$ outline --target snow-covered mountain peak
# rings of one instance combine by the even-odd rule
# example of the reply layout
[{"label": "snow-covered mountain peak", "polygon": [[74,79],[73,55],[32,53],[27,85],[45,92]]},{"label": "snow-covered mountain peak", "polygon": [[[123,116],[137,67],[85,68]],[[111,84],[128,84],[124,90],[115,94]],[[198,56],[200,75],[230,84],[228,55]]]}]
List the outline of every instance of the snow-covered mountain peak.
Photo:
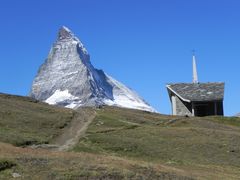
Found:
[{"label": "snow-covered mountain peak", "polygon": [[147,104],[144,100],[133,91],[124,85],[108,75],[104,73],[105,72],[94,68],[90,61],[90,57],[86,49],[79,39],[68,28],[63,26],[59,31],[57,40],[53,45],[45,62],[40,68],[33,82],[30,94],[31,97],[51,104],[63,106],[70,108],[77,108],[81,106],[92,106],[107,105],[124,107],[149,111],[155,111],[152,107]]}]

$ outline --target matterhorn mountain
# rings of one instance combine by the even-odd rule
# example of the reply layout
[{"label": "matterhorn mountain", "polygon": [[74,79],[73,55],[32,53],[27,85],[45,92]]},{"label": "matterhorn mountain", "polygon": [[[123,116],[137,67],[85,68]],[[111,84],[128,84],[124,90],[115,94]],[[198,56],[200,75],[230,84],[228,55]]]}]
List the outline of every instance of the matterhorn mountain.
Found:
[{"label": "matterhorn mountain", "polygon": [[45,62],[40,68],[33,82],[30,94],[30,96],[38,100],[43,101],[49,104],[62,106],[75,109],[81,106],[93,106],[106,105],[115,106],[150,111],[156,111],[133,91],[104,72],[94,68],[90,61],[90,57],[86,49],[79,39],[66,27],[62,27],[59,31],[57,40],[53,45]]}]

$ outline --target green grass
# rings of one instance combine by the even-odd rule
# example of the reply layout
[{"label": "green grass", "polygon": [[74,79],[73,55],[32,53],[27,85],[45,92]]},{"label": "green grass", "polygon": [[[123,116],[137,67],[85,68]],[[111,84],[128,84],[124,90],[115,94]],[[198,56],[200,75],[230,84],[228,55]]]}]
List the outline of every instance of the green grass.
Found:
[{"label": "green grass", "polygon": [[240,118],[238,117],[229,117],[215,116],[211,116],[213,117],[204,118],[206,119],[221,123],[226,125],[230,125],[240,127]]},{"label": "green grass", "polygon": [[[240,118],[230,117],[220,117],[214,116],[201,118],[169,116],[141,111],[110,107],[106,107],[96,110],[97,115],[88,128],[85,135],[74,148],[72,152],[52,152],[48,150],[23,148],[17,148],[5,143],[10,143],[16,146],[24,146],[34,144],[49,143],[54,142],[54,139],[64,132],[74,117],[80,114],[73,110],[51,106],[34,100],[30,98],[0,94],[0,169],[0,179],[11,179],[12,173],[16,172],[26,179],[130,179],[191,179],[196,177],[199,179],[238,179],[240,175]],[[83,108],[79,110],[85,112]]]},{"label": "green grass", "polygon": [[239,128],[240,118],[211,117],[199,118],[192,118],[165,116],[138,111],[106,107],[98,111],[98,115],[90,126],[85,137],[80,140],[78,145],[72,150],[76,152],[84,151],[99,154],[108,154],[136,160],[142,160],[147,162],[168,164],[178,167],[197,167],[217,166],[225,168],[239,169],[239,176],[240,174],[240,126]]},{"label": "green grass", "polygon": [[44,103],[39,102],[30,98],[25,97],[15,96],[0,94],[0,141],[10,143],[19,146],[23,146],[27,145],[36,144],[48,143],[62,132],[64,127],[68,125],[71,121],[74,116],[74,111],[72,110],[61,108],[57,108],[53,106],[50,106]]}]

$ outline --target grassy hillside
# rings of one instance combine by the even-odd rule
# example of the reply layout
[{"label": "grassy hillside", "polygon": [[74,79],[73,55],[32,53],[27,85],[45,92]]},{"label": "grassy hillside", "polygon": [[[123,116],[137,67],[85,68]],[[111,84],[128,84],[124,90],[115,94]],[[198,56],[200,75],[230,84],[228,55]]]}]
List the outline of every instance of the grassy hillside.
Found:
[{"label": "grassy hillside", "polygon": [[[178,117],[161,115],[142,111],[108,107],[104,107],[96,110],[86,108],[75,111],[68,109],[51,106],[36,101],[30,98],[0,94],[0,179],[11,179],[13,173],[19,173],[23,179],[239,179],[240,175],[240,118],[213,117],[195,118]],[[80,122],[84,124],[89,113],[93,112],[96,115],[92,122],[80,137],[82,137],[72,150],[72,152],[57,152],[52,150],[42,149],[34,149],[28,148],[28,144],[55,143],[59,140],[67,141],[68,136],[72,138],[71,131],[77,131],[76,123]]]},{"label": "grassy hillside", "polygon": [[8,95],[4,94],[0,94],[0,142],[7,142],[19,146],[29,145],[34,144],[49,143],[53,139],[63,132],[63,128],[69,124],[74,116],[75,112],[72,110],[63,108],[59,108],[42,103],[39,102],[30,98],[25,97]]},{"label": "grassy hillside", "polygon": [[98,115],[90,126],[85,137],[81,139],[78,145],[73,150],[77,152],[81,151],[95,153],[108,154],[134,160],[141,160],[146,162],[159,163],[187,170],[196,175],[203,178],[209,177],[214,178],[226,177],[228,179],[240,177],[240,118],[234,118],[213,117],[197,118],[173,117],[132,110],[107,107],[98,111]]},{"label": "grassy hillside", "polygon": [[190,180],[193,178],[185,176],[185,175],[182,171],[175,168],[147,163],[140,161],[132,161],[112,156],[90,154],[90,153],[53,152],[45,150],[35,150],[24,148],[18,148],[4,143],[0,143],[0,168],[1,166],[1,162],[7,162],[8,166],[5,170],[0,170],[0,179],[11,179],[13,173],[18,173],[22,179],[31,179],[35,180],[50,179],[70,179],[68,180],[83,179],[132,179],[173,179]]}]

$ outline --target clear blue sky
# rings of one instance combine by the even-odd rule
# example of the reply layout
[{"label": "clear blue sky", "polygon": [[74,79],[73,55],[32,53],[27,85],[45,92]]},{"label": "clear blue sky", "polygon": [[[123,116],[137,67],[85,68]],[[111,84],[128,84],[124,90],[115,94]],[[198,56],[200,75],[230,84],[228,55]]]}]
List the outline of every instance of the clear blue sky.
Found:
[{"label": "clear blue sky", "polygon": [[240,111],[240,9],[240,0],[234,0],[106,0],[43,0],[39,1],[27,0],[1,0],[0,7],[0,20],[1,24],[0,31],[0,92],[22,95],[27,95],[30,89],[32,81],[39,67],[45,60],[52,44],[55,40],[58,29],[63,25],[69,27],[83,42],[91,55],[92,64],[97,68],[103,69],[107,73],[136,91],[148,102],[160,112],[167,114],[171,112],[170,104],[165,85],[172,82],[192,82],[192,63],[191,50],[196,49],[199,78],[200,82],[217,82],[222,81],[226,82],[225,97],[225,115],[232,115]]}]

